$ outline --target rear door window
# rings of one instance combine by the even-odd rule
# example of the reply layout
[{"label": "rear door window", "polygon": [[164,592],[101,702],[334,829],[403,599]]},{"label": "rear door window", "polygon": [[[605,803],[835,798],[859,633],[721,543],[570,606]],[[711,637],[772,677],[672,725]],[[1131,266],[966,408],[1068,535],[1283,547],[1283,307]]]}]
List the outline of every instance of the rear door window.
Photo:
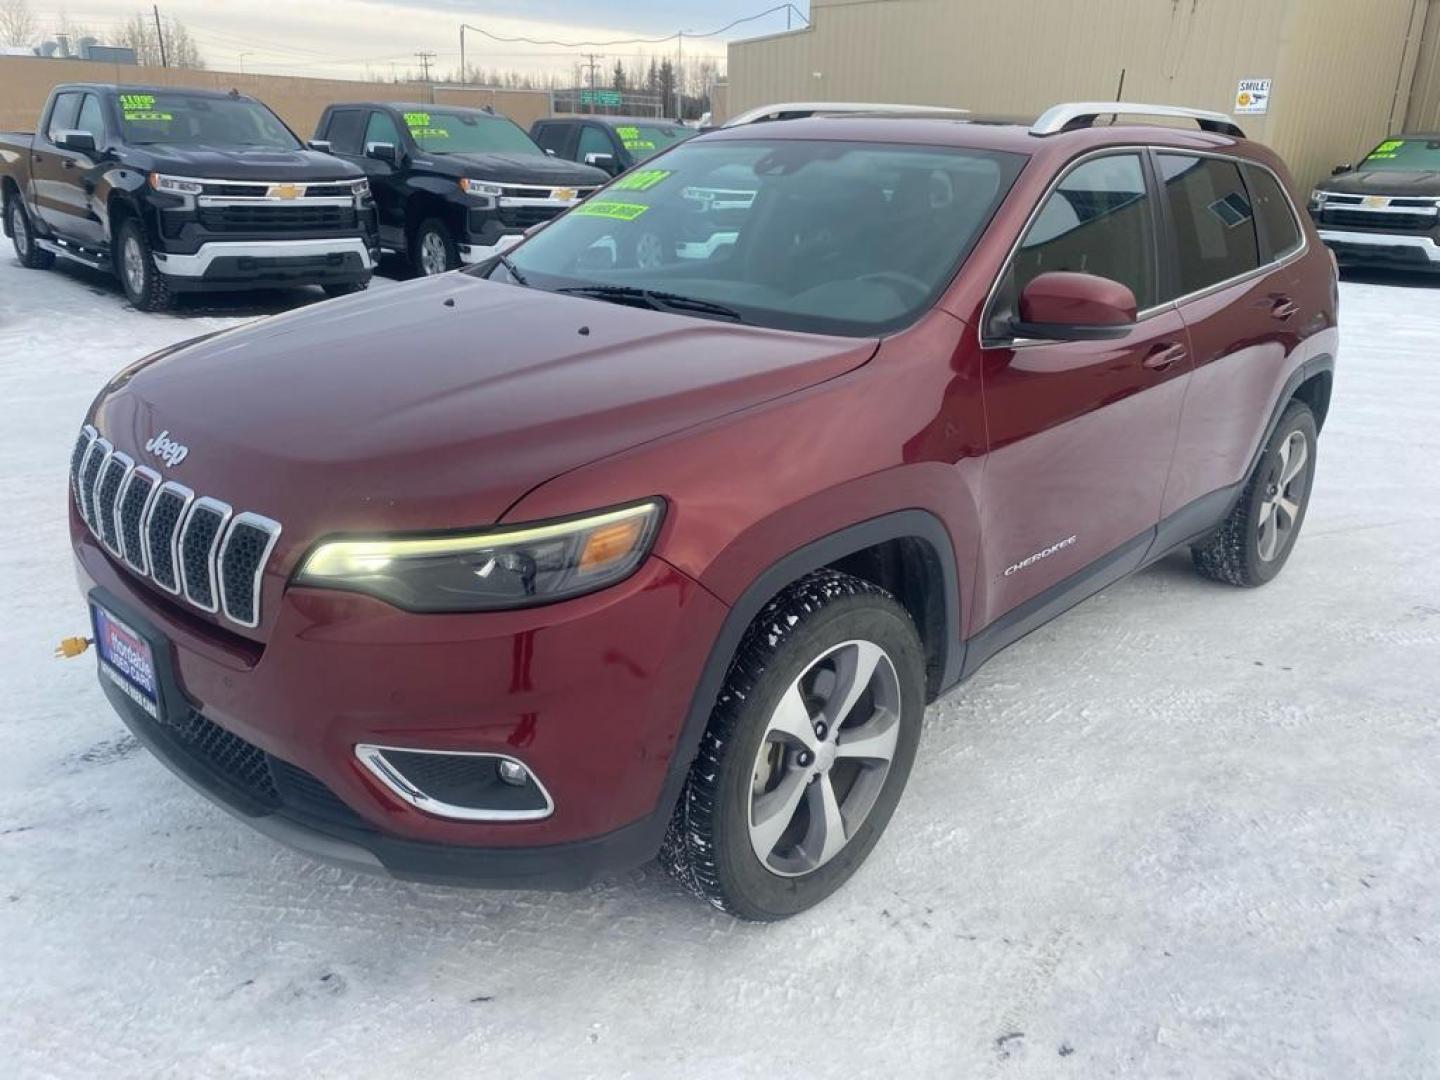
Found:
[{"label": "rear door window", "polygon": [[544,150],[553,152],[557,156],[565,157],[568,146],[572,125],[561,123],[544,123],[537,125],[534,137],[537,144]]},{"label": "rear door window", "polygon": [[1009,289],[1012,302],[1032,279],[1046,272],[1065,271],[1091,274],[1122,283],[1133,291],[1140,311],[1155,305],[1158,293],[1154,218],[1140,154],[1128,153],[1103,156],[1077,166],[1064,177],[1044,203],[1016,252]]},{"label": "rear door window", "polygon": [[1293,206],[1274,175],[1267,170],[1258,166],[1246,164],[1242,168],[1254,211],[1265,255],[1270,260],[1281,260],[1301,247],[1302,235]]},{"label": "rear door window", "polygon": [[1178,277],[1177,297],[1194,293],[1254,271],[1261,263],[1254,208],[1237,164],[1233,161],[1161,152],[1156,157],[1174,232]]},{"label": "rear door window", "polygon": [[357,157],[363,153],[362,138],[366,120],[366,112],[358,109],[342,109],[333,111],[325,137],[331,144],[334,152]]}]

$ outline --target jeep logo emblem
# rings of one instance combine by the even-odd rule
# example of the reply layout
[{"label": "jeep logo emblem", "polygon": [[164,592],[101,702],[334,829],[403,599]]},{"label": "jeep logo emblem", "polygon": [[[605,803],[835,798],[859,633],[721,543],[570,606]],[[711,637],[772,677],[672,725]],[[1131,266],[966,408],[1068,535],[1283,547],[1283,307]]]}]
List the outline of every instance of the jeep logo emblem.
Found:
[{"label": "jeep logo emblem", "polygon": [[169,437],[168,430],[163,430],[145,444],[145,450],[164,460],[172,468],[177,466],[188,456],[189,448]]}]

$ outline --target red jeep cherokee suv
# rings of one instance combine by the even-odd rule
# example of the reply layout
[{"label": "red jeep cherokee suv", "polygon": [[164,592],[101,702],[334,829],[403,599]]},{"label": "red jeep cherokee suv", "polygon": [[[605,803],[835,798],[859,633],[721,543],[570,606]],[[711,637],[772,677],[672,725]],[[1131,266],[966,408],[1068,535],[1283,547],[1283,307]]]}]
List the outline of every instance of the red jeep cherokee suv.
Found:
[{"label": "red jeep cherokee suv", "polygon": [[[826,116],[717,131],[659,155],[491,263],[201,338],[148,357],[120,373],[97,398],[72,455],[72,536],[109,698],[138,737],[178,774],[265,833],[320,859],[405,878],[515,887],[574,887],[657,856],[703,899],[747,919],[777,919],[817,903],[857,870],[892,816],[914,761],[924,708],[1004,647],[1090,594],[1187,544],[1202,575],[1247,587],[1278,574],[1303,523],[1337,350],[1335,272],[1279,161],[1220,115],[1149,106],[1059,105],[1030,126],[954,118]],[[1094,124],[1115,110],[1198,120],[1200,128]]]}]

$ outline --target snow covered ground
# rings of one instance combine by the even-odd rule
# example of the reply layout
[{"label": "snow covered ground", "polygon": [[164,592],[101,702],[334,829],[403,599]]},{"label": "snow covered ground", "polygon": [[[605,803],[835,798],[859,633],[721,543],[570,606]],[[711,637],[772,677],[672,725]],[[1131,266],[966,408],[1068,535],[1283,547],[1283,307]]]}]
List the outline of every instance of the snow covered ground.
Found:
[{"label": "snow covered ground", "polygon": [[65,542],[66,459],[85,406],[106,376],[149,350],[297,299],[217,300],[180,318],[130,311],[112,284],[83,271],[25,272],[5,247],[0,263],[0,438],[5,499],[0,534],[0,1075],[28,1077],[467,1076],[548,1077],[1440,1077],[1440,365],[1440,284],[1380,276],[1343,285],[1344,354],[1306,531],[1284,575],[1268,588],[1247,593],[1199,580],[1182,553],[1097,597],[1005,653],[931,712],[914,778],[887,835],[855,880],[820,909],[779,926],[746,926],[694,903],[653,866],[575,895],[484,893],[394,883],[325,869],[274,845],[196,795],[133,744],[100,695],[92,660],[52,661],[55,640],[87,629]]}]

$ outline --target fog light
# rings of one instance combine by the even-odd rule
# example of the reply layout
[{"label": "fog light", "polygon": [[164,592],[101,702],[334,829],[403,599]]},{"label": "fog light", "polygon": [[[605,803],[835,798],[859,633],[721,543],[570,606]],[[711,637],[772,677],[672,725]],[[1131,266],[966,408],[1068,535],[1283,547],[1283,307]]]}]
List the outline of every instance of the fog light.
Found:
[{"label": "fog light", "polygon": [[516,787],[522,787],[528,782],[528,772],[522,764],[512,759],[503,759],[498,766],[498,774],[501,780]]}]

